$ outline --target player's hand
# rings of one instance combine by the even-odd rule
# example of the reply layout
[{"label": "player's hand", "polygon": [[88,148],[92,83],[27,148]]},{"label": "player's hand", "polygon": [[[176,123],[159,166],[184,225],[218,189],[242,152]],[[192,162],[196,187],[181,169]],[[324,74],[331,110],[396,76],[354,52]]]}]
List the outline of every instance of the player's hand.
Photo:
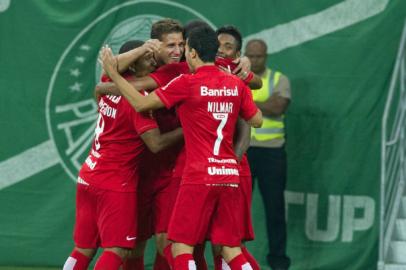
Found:
[{"label": "player's hand", "polygon": [[113,54],[111,48],[107,45],[106,45],[102,47],[101,52],[101,63],[103,68],[107,75],[111,78],[114,74],[118,73],[117,66],[118,68],[118,62],[116,58]]},{"label": "player's hand", "polygon": [[243,80],[245,80],[251,71],[251,64],[249,59],[245,56],[238,58],[233,61],[238,66],[231,72],[236,75]]},{"label": "player's hand", "polygon": [[145,48],[146,53],[158,53],[160,50],[162,42],[157,39],[148,39],[143,45],[144,50]]}]

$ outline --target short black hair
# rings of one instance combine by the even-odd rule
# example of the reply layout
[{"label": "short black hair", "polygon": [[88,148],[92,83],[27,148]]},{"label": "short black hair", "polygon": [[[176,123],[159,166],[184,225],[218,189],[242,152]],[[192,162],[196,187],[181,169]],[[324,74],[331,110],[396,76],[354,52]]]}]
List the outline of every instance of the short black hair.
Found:
[{"label": "short black hair", "polygon": [[138,40],[129,40],[122,45],[119,50],[119,54],[121,54],[129,51],[136,48],[141,47],[144,43],[144,41]]},{"label": "short black hair", "polygon": [[150,35],[151,40],[152,39],[157,39],[161,41],[162,41],[162,37],[164,34],[177,33],[182,33],[183,35],[183,28],[180,22],[176,20],[168,18],[166,18],[158,21],[152,24]]},{"label": "short black hair", "polygon": [[209,26],[203,26],[201,27],[197,27],[191,30],[188,38],[187,43],[190,49],[195,49],[200,59],[204,62],[214,62],[218,50],[219,44],[218,39],[215,31]]},{"label": "short black hair", "polygon": [[204,21],[199,19],[195,19],[188,22],[184,25],[184,39],[186,40],[188,37],[191,30],[196,28],[199,27],[210,27],[209,24]]},{"label": "short black hair", "polygon": [[217,36],[221,34],[228,34],[234,37],[237,43],[237,51],[241,51],[242,45],[242,36],[240,32],[235,26],[231,25],[225,25],[217,29],[216,34],[217,32]]}]

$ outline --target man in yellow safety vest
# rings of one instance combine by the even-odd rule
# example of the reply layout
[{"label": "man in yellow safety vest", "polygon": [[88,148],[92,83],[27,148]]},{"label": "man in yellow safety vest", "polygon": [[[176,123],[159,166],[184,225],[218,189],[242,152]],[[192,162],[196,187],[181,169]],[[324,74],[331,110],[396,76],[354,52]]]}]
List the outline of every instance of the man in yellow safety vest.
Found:
[{"label": "man in yellow safety vest", "polygon": [[286,154],[284,146],[285,142],[284,114],[290,102],[291,97],[290,84],[288,78],[280,72],[272,70],[266,67],[267,53],[267,45],[263,40],[257,39],[252,39],[246,44],[245,55],[251,60],[251,69],[254,73],[262,78],[262,88],[258,90],[252,91],[254,100],[258,108],[260,108],[263,114],[263,124],[261,128],[251,130],[251,143],[248,152],[248,157],[251,168],[252,176],[253,180],[257,179],[260,192],[263,199],[266,217],[266,226],[268,237],[269,249],[269,253],[267,257],[268,262],[273,270],[289,269],[290,259],[286,253],[286,245],[287,239],[285,215],[284,191],[286,184],[286,175],[287,165]]}]

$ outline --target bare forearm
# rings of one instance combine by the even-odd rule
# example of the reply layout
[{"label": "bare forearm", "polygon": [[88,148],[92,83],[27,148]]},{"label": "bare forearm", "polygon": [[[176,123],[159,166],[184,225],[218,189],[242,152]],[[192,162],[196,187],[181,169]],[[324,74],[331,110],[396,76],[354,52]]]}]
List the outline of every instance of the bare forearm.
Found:
[{"label": "bare forearm", "polygon": [[242,157],[249,147],[250,143],[250,139],[251,129],[249,125],[243,120],[239,118],[238,121],[237,126],[237,130],[234,147],[234,151],[239,161]]},{"label": "bare forearm", "polygon": [[183,130],[184,129],[180,128],[175,129],[175,130],[161,134],[158,141],[156,145],[156,152],[158,152],[167,148],[170,146],[183,140]]},{"label": "bare forearm", "polygon": [[[136,77],[138,78],[133,77],[129,80],[127,79],[129,83],[133,86],[134,90],[141,91],[141,90],[145,90],[149,92],[157,88],[158,86],[156,82],[150,77],[148,76],[144,76],[146,77]],[[118,96],[122,95],[120,90],[116,85],[114,82],[103,82],[105,83],[100,83],[96,85],[95,90],[95,96],[106,95],[113,95]]]},{"label": "bare forearm", "polygon": [[117,68],[120,73],[127,71],[130,65],[138,59],[145,54],[145,50],[141,47],[134,49],[125,53],[117,55],[117,64],[118,64]]},{"label": "bare forearm", "polygon": [[178,128],[172,131],[162,134],[160,132],[158,128],[154,128],[154,129],[149,130],[140,135],[145,144],[151,152],[156,153],[174,144],[183,140],[183,135],[182,128]]},{"label": "bare forearm", "polygon": [[139,112],[147,110],[147,108],[144,108],[143,103],[144,96],[142,95],[137,91],[135,89],[129,82],[120,75],[119,74],[115,74],[111,76],[111,78],[114,82],[117,88],[120,92],[127,100],[137,112]]},{"label": "bare forearm", "polygon": [[271,97],[268,101],[264,102],[256,102],[257,107],[261,110],[264,116],[271,117],[279,117],[284,114],[288,106],[289,102],[289,100],[278,97],[272,97],[271,95]]},{"label": "bare forearm", "polygon": [[278,117],[282,115],[283,111],[280,110],[280,108],[278,109],[274,106],[271,105],[271,107],[268,103],[264,102],[256,102],[257,107],[262,111],[264,116],[271,117]]}]

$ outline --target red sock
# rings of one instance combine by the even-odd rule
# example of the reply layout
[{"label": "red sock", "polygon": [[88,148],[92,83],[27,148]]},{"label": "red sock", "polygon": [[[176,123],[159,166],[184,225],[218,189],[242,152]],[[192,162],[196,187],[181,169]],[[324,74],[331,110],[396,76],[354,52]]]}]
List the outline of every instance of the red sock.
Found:
[{"label": "red sock", "polygon": [[192,254],[188,254],[182,254],[175,257],[174,262],[174,270],[196,270],[196,264],[193,258]]},{"label": "red sock", "polygon": [[89,264],[92,258],[90,258],[88,257],[76,250],[73,250],[72,252],[66,261],[63,267],[63,270],[87,270]]},{"label": "red sock", "polygon": [[248,270],[252,270],[252,268],[250,264],[242,253],[241,254],[237,256],[228,263],[229,267],[230,265],[231,270],[243,270],[241,269]]},{"label": "red sock", "polygon": [[141,257],[129,258],[128,258],[123,262],[123,266],[122,269],[125,270],[144,270],[144,258],[142,255]]},{"label": "red sock", "polygon": [[154,270],[169,270],[171,269],[167,260],[164,256],[160,255],[157,251],[155,258],[153,269]]},{"label": "red sock", "polygon": [[258,263],[251,253],[249,252],[245,246],[243,246],[241,247],[242,253],[250,264],[253,270],[260,270],[260,267]]},{"label": "red sock", "polygon": [[174,269],[174,259],[172,255],[172,251],[171,250],[172,244],[170,243],[169,245],[164,248],[164,254],[167,261],[171,269]]},{"label": "red sock", "polygon": [[223,256],[219,255],[215,257],[214,260],[214,269],[217,270],[222,270],[222,257]]},{"label": "red sock", "polygon": [[200,244],[195,246],[193,256],[195,260],[196,264],[196,269],[199,270],[208,270],[207,262],[206,262],[204,254],[205,250],[205,248],[204,244]]},{"label": "red sock", "polygon": [[113,252],[109,251],[104,251],[97,261],[95,265],[94,270],[119,270],[120,266],[124,263],[123,262],[120,256]]}]

